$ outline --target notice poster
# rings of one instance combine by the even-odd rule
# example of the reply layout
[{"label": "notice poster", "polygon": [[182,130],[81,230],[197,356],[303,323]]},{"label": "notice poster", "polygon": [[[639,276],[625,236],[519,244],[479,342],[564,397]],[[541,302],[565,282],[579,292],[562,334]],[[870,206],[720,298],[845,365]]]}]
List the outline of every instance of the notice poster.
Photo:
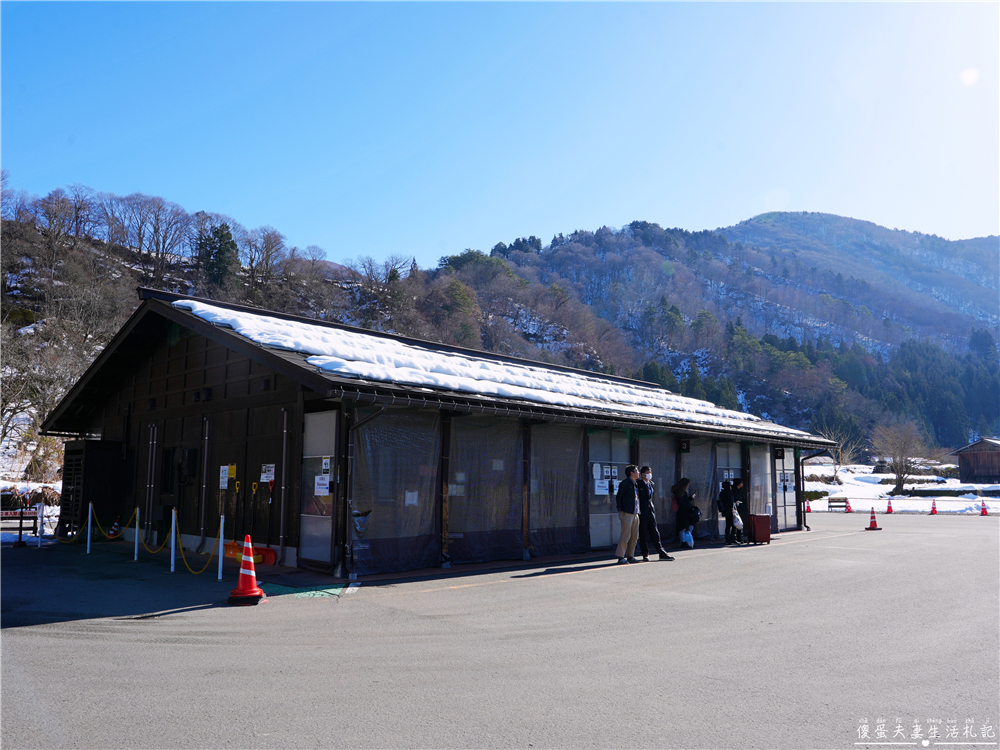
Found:
[{"label": "notice poster", "polygon": [[603,496],[609,494],[609,480],[603,479],[594,479],[594,494]]},{"label": "notice poster", "polygon": [[418,491],[405,491],[405,506],[418,506]]},{"label": "notice poster", "polygon": [[269,482],[274,481],[275,475],[275,464],[263,464],[262,467],[260,479],[261,482]]},{"label": "notice poster", "polygon": [[322,458],[322,468],[323,474],[330,475],[330,457],[327,456]]},{"label": "notice poster", "polygon": [[601,474],[602,468],[600,463],[594,463],[592,472],[593,474],[593,478],[596,480],[601,478]]},{"label": "notice poster", "polygon": [[316,475],[314,481],[314,495],[319,496],[326,496],[330,494],[329,487],[329,475]]},{"label": "notice poster", "polygon": [[228,489],[229,473],[229,469],[228,465],[224,465],[220,467],[219,489]]}]

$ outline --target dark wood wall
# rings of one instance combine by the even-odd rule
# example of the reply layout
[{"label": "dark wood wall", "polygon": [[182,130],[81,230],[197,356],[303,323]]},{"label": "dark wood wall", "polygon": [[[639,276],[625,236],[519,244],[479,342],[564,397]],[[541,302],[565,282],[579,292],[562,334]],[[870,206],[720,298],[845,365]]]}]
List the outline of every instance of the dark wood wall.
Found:
[{"label": "dark wood wall", "polygon": [[959,465],[960,481],[971,483],[1000,483],[1000,449],[988,444],[977,446],[977,450],[971,450],[959,454]]},{"label": "dark wood wall", "polygon": [[[170,510],[176,507],[182,534],[201,534],[204,483],[204,525],[207,536],[215,539],[221,510],[226,516],[225,536],[231,539],[251,532],[255,543],[279,544],[284,407],[288,418],[288,475],[286,479],[285,543],[295,547],[298,533],[299,473],[302,429],[302,396],[299,385],[242,355],[178,325],[169,324],[166,335],[152,343],[149,355],[135,362],[132,372],[123,378],[115,394],[102,406],[89,431],[127,445],[130,491],[119,504],[124,521],[137,506],[146,514],[148,482],[152,481],[152,523],[155,530],[169,530]],[[262,464],[275,464],[275,484],[273,492],[260,480]],[[236,464],[235,477],[220,491],[220,466]],[[156,426],[153,472],[149,471],[151,426]]]}]

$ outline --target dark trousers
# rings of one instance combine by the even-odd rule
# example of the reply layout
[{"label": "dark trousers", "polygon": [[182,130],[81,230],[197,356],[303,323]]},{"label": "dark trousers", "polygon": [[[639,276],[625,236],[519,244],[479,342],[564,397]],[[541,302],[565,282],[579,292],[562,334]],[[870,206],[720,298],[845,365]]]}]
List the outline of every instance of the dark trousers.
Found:
[{"label": "dark trousers", "polygon": [[726,543],[742,542],[742,531],[734,525],[734,515],[737,511],[735,511],[725,514],[726,523],[725,532],[725,537]]},{"label": "dark trousers", "polygon": [[649,553],[649,547],[647,544],[647,539],[652,540],[654,551],[661,554],[665,554],[654,515],[640,514],[639,519],[640,524],[639,529],[639,544],[641,556],[647,557]]},{"label": "dark trousers", "polygon": [[736,529],[733,518],[733,511],[725,514],[726,525],[725,526],[725,539],[726,543],[734,543],[736,540]]}]

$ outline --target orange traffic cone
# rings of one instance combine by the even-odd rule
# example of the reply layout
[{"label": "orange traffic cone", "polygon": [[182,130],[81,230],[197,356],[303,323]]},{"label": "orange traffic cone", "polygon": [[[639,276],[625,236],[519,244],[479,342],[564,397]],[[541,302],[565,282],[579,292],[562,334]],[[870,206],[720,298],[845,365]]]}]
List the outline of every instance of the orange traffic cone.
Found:
[{"label": "orange traffic cone", "polygon": [[893,513],[891,502],[891,499],[889,499],[887,504],[887,508],[886,513],[889,514]]},{"label": "orange traffic cone", "polygon": [[852,513],[852,509],[849,500],[845,500],[845,512],[848,513]]},{"label": "orange traffic cone", "polygon": [[936,505],[936,500],[932,500],[932,507],[930,513],[930,515],[935,515],[937,514]]},{"label": "orange traffic cone", "polygon": [[806,500],[805,512],[808,513],[812,512],[809,500],[808,501],[808,497]]},{"label": "orange traffic cone", "polygon": [[872,506],[870,520],[870,525],[864,530],[882,530],[877,525],[874,508]]},{"label": "orange traffic cone", "polygon": [[264,596],[264,592],[257,587],[253,557],[253,551],[250,536],[246,535],[237,588],[231,591],[231,595],[227,603],[235,605],[256,605]]},{"label": "orange traffic cone", "polygon": [[981,511],[980,515],[983,516],[989,516],[988,511],[986,506],[985,499],[982,502]]},{"label": "orange traffic cone", "polygon": [[112,539],[118,537],[121,533],[120,529],[119,524],[120,517],[116,519],[109,532],[108,537]]}]

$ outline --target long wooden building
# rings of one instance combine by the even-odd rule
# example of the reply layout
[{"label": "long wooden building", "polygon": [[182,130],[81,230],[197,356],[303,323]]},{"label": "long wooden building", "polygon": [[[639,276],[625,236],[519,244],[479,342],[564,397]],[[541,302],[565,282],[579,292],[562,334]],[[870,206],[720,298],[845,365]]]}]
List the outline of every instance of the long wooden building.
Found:
[{"label": "long wooden building", "polygon": [[90,502],[103,526],[138,511],[145,533],[162,540],[176,508],[184,548],[205,550],[212,545],[224,514],[226,540],[251,535],[256,545],[274,547],[282,563],[351,576],[470,562],[579,552],[615,546],[619,529],[613,493],[627,463],[651,465],[658,490],[658,519],[668,539],[675,533],[667,488],[682,476],[691,478],[703,519],[696,534],[714,536],[718,528],[715,499],[724,478],[744,477],[748,511],[770,515],[774,533],[802,526],[801,453],[830,447],[823,438],[677,395],[652,384],[433,343],[306,318],[140,288],[140,307],[43,424],[43,433],[68,437],[64,470],[62,532],[71,533],[84,523]]}]

